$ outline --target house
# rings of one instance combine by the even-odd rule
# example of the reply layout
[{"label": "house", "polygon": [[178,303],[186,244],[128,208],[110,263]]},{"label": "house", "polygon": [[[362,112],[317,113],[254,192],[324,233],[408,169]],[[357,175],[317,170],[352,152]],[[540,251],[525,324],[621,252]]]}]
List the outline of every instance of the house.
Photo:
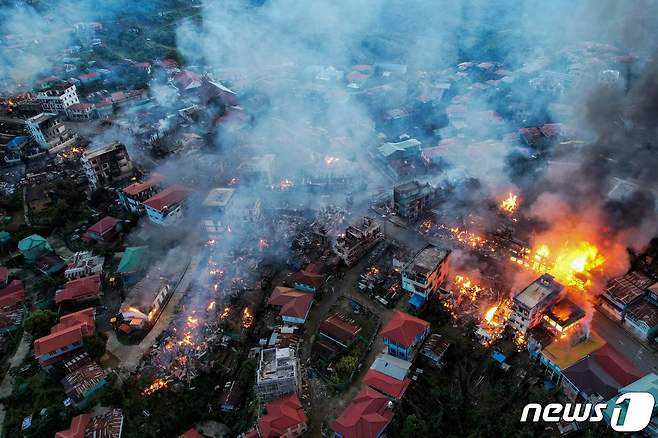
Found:
[{"label": "house", "polygon": [[297,393],[300,384],[299,364],[294,350],[290,348],[270,348],[261,350],[260,358],[256,378],[255,392],[258,398],[263,402],[267,402],[275,400],[289,394]]},{"label": "house", "polygon": [[110,216],[106,216],[87,229],[82,238],[85,242],[112,243],[118,236],[118,225],[122,222],[118,219]]},{"label": "house", "polygon": [[160,187],[164,180],[163,176],[157,173],[153,173],[145,182],[135,182],[129,185],[119,192],[119,198],[125,209],[133,213],[142,213],[144,210],[143,202],[155,195],[160,189]]},{"label": "house", "polygon": [[152,223],[160,225],[173,225],[178,223],[183,220],[186,206],[186,202],[192,191],[191,189],[181,185],[173,185],[144,201],[144,205],[149,219]]},{"label": "house", "polygon": [[407,360],[412,360],[414,356],[416,348],[429,333],[430,327],[430,323],[421,319],[400,311],[396,310],[390,320],[381,330],[379,334],[384,338],[384,342],[390,355]]},{"label": "house", "polygon": [[21,280],[15,279],[9,283],[6,287],[0,290],[0,334],[4,334],[12,332],[18,329],[21,325],[26,311],[25,304],[25,291]]},{"label": "house", "polygon": [[95,321],[93,308],[88,308],[83,310],[60,317],[59,323],[51,328],[51,333],[34,341],[34,350],[35,356],[42,367],[47,368],[63,360],[73,352],[81,348],[84,336],[91,336],[95,331]]},{"label": "house", "polygon": [[443,249],[430,245],[428,245],[414,256],[410,263],[406,265],[401,272],[402,284],[402,288],[412,294],[409,303],[417,309],[421,308],[430,296],[436,293],[448,275],[450,250]]},{"label": "house", "polygon": [[620,353],[608,344],[589,354],[579,361],[562,371],[562,385],[565,395],[572,401],[598,403],[609,399],[618,393],[619,389],[637,380],[645,374],[636,369],[634,365]]},{"label": "house", "polygon": [[363,329],[346,316],[342,314],[332,314],[322,322],[319,329],[319,334],[324,337],[336,343],[346,349],[356,338]]},{"label": "house", "polygon": [[397,142],[387,142],[378,147],[378,150],[380,158],[386,161],[399,160],[406,160],[415,158],[419,156],[421,151],[421,142],[413,138]]},{"label": "house", "polygon": [[96,274],[102,274],[104,262],[104,257],[100,256],[94,256],[91,251],[81,251],[75,253],[68,264],[64,274],[67,279],[70,280]]},{"label": "house", "polygon": [[351,266],[355,263],[372,248],[383,239],[383,235],[381,225],[377,223],[370,217],[364,216],[348,227],[343,234],[337,236],[334,250],[337,255],[343,262],[346,266]]},{"label": "house", "polygon": [[88,403],[91,397],[101,388],[107,384],[105,373],[99,365],[89,357],[87,353],[83,353],[65,362],[64,367],[68,374],[61,380],[65,392],[68,398],[64,401],[65,406],[72,405],[79,409],[84,408]]},{"label": "house", "polygon": [[56,433],[55,438],[121,438],[123,430],[123,425],[124,417],[121,409],[114,408],[103,414],[94,416],[93,417],[89,414],[82,414],[72,418],[69,429]]},{"label": "house", "polygon": [[635,335],[641,339],[647,341],[652,341],[658,334],[658,306],[646,299],[640,299],[629,305],[626,310],[623,325],[631,331]]},{"label": "house", "polygon": [[67,117],[71,120],[81,121],[88,120],[92,119],[95,114],[95,108],[93,104],[89,103],[83,103],[81,102],[70,105],[66,110]]},{"label": "house", "polygon": [[591,334],[583,336],[573,335],[567,338],[556,340],[543,349],[539,354],[540,363],[540,367],[546,370],[548,377],[554,382],[559,383],[563,371],[593,352],[606,345],[606,341],[596,334],[592,332]]},{"label": "house", "polygon": [[274,306],[280,309],[279,315],[285,323],[300,324],[304,324],[313,302],[314,294],[300,291],[296,289],[278,286],[273,291],[268,301],[268,305]]},{"label": "house", "polygon": [[397,378],[371,367],[366,373],[362,380],[364,384],[395,400],[400,400],[404,395],[411,381],[411,380],[407,378],[397,379]]},{"label": "house", "polygon": [[66,126],[59,115],[52,113],[41,113],[26,120],[26,126],[31,136],[42,150],[54,154],[74,145],[77,140],[77,134]]},{"label": "house", "polygon": [[214,188],[209,191],[202,205],[203,211],[203,222],[206,232],[207,239],[219,239],[226,228],[225,217],[231,206],[235,191],[233,188]]},{"label": "house", "polygon": [[116,271],[121,277],[124,285],[131,285],[137,283],[146,271],[148,266],[146,254],[147,246],[142,246],[138,247],[127,247],[122,256]]},{"label": "house", "polygon": [[55,296],[55,303],[58,305],[84,302],[99,299],[101,284],[101,277],[99,273],[95,275],[75,279],[70,281],[65,284],[63,289],[56,291]]},{"label": "house", "polygon": [[40,104],[44,112],[55,112],[53,113],[64,112],[69,107],[74,104],[79,103],[76,87],[75,85],[65,81],[61,81],[51,85],[50,87],[37,93],[36,99]]},{"label": "house", "polygon": [[567,298],[564,298],[546,309],[542,317],[542,323],[548,331],[557,336],[563,336],[567,334],[567,332],[575,328],[581,319],[585,317],[585,311]]},{"label": "house", "polygon": [[219,401],[220,408],[222,412],[231,412],[237,410],[240,406],[244,400],[245,393],[243,389],[239,383],[235,381],[228,381],[225,385],[220,396]]},{"label": "house", "polygon": [[441,367],[443,363],[442,360],[451,344],[440,334],[432,334],[424,343],[420,351],[420,355],[424,357],[431,365],[437,368]]},{"label": "house", "polygon": [[24,257],[25,261],[29,263],[34,263],[41,257],[52,252],[52,248],[44,237],[36,234],[33,234],[19,241],[18,248],[21,253]]},{"label": "house", "polygon": [[393,207],[396,215],[404,219],[410,223],[417,221],[421,216],[429,210],[432,204],[435,191],[433,187],[428,183],[422,184],[417,181],[411,181],[406,183],[394,186],[393,193]]},{"label": "house", "polygon": [[386,428],[392,420],[394,415],[392,404],[386,396],[370,388],[366,387],[361,390],[352,400],[339,417],[332,423],[331,427],[337,438],[376,438],[382,436]]},{"label": "house", "polygon": [[89,186],[92,191],[124,179],[132,175],[133,171],[133,165],[128,154],[126,146],[118,142],[114,142],[98,148],[86,151],[80,159],[80,162],[89,182]]},{"label": "house", "polygon": [[640,434],[647,437],[658,437],[658,374],[654,373],[650,373],[639,379],[621,388],[617,394],[607,401],[607,406],[603,413],[604,419],[606,423],[610,424],[615,410],[620,409],[622,411],[619,416],[620,421],[625,420],[629,402],[619,405],[615,401],[623,394],[636,392],[645,393],[649,393],[653,396],[654,404],[651,419],[648,425]]},{"label": "house", "polygon": [[260,438],[294,438],[303,435],[307,430],[307,418],[304,412],[301,402],[296,394],[291,394],[279,399],[266,403],[267,414],[258,419],[256,429]]},{"label": "house", "polygon": [[305,291],[315,293],[319,291],[325,281],[326,277],[323,273],[324,267],[319,263],[311,263],[304,269],[295,273],[290,277],[290,281],[293,285],[294,288]]},{"label": "house", "polygon": [[544,274],[524,289],[514,296],[513,301],[510,322],[514,329],[524,334],[531,328],[538,324],[542,317],[543,311],[558,300],[564,287],[559,283],[550,274]]},{"label": "house", "polygon": [[647,289],[653,285],[654,281],[642,274],[634,271],[613,279],[608,282],[605,290],[600,296],[600,308],[609,316],[620,322],[624,320],[628,306],[641,299],[645,294]]}]

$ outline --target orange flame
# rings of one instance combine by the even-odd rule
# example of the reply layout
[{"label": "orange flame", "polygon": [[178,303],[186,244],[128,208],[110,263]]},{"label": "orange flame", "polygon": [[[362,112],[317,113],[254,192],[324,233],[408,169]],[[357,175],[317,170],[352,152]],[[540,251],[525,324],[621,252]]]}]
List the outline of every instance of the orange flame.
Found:
[{"label": "orange flame", "polygon": [[502,200],[499,205],[499,208],[503,211],[510,214],[514,213],[518,209],[519,205],[518,195],[516,195],[509,191],[508,197]]}]

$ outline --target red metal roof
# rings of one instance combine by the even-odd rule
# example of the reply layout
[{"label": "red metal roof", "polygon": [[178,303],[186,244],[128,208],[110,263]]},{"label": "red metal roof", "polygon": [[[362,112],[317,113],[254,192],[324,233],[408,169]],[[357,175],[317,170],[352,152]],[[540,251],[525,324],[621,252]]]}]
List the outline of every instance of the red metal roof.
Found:
[{"label": "red metal roof", "polygon": [[281,306],[280,316],[284,316],[298,318],[305,318],[313,302],[313,294],[308,292],[302,292],[296,289],[278,286],[273,291],[268,301],[269,305]]},{"label": "red metal roof", "polygon": [[88,228],[87,233],[92,232],[102,236],[103,235],[114,228],[120,221],[119,219],[110,216],[106,216],[96,223]]},{"label": "red metal roof", "polygon": [[410,383],[410,379],[406,378],[402,380],[398,380],[381,372],[374,369],[369,369],[363,379],[363,383],[381,392],[386,395],[393,397],[397,399],[401,399],[406,391]]},{"label": "red metal roof", "polygon": [[400,311],[395,311],[392,317],[379,333],[382,337],[387,338],[401,345],[406,346],[411,345],[418,335],[426,330],[430,327],[430,323],[421,319]]},{"label": "red metal roof", "polygon": [[203,437],[196,429],[192,428],[182,434],[179,438],[203,438]]},{"label": "red metal roof", "polygon": [[145,205],[159,211],[171,206],[175,206],[187,198],[192,191],[190,188],[180,185],[173,185],[158,193],[144,202]]},{"label": "red metal roof", "polygon": [[85,110],[91,109],[94,106],[90,103],[79,102],[71,105],[66,109],[70,111]]},{"label": "red metal roof", "polygon": [[55,295],[55,301],[58,305],[63,302],[94,298],[97,297],[100,291],[101,279],[100,273],[96,275],[85,277],[70,281],[65,284],[64,289],[58,290]]},{"label": "red metal roof", "polygon": [[323,321],[320,326],[320,332],[346,345],[350,344],[357,335],[361,331],[361,327],[341,314],[333,314]]},{"label": "red metal roof", "polygon": [[260,418],[257,425],[261,438],[276,438],[285,435],[288,430],[308,421],[301,403],[297,395],[292,394],[283,398],[267,403],[266,408],[267,414]]},{"label": "red metal roof", "polygon": [[147,180],[143,182],[136,182],[131,184],[123,189],[124,192],[129,195],[136,195],[152,187],[157,184],[161,183],[164,179],[164,177],[157,173],[153,173]]},{"label": "red metal roof", "polygon": [[35,355],[40,356],[46,353],[50,353],[82,340],[83,336],[87,336],[93,334],[95,327],[93,308],[88,308],[77,312],[60,317],[59,323],[51,328],[51,334],[35,340],[34,345]]},{"label": "red metal roof", "polygon": [[389,404],[388,398],[376,391],[370,388],[363,388],[343,412],[332,424],[332,428],[335,432],[340,433],[343,438],[376,438],[391,421],[393,417],[394,413]]},{"label": "red metal roof", "polygon": [[67,430],[56,433],[55,438],[84,438],[85,430],[87,426],[91,420],[91,415],[87,414],[82,414],[75,417],[71,420],[71,425]]},{"label": "red metal roof", "polygon": [[8,275],[8,268],[4,267],[5,266],[0,266],[0,283],[5,283],[3,282],[7,281]]},{"label": "red metal roof", "polygon": [[6,307],[13,306],[24,301],[25,299],[25,291],[21,280],[16,279],[11,282],[6,288],[0,290],[0,307]]}]

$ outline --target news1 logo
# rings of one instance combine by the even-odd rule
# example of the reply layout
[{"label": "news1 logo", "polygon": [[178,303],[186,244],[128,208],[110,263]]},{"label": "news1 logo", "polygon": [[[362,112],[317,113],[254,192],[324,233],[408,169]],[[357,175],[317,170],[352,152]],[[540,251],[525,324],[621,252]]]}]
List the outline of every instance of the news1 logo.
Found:
[{"label": "news1 logo", "polygon": [[[609,405],[605,403],[594,404],[590,403],[579,403],[571,404],[551,403],[545,406],[535,403],[530,403],[524,407],[520,422],[537,422],[541,420],[545,422],[558,422],[562,420],[566,422],[601,422],[604,418],[603,413]],[[654,397],[651,393],[643,392],[629,392],[621,395],[615,400],[610,420],[610,425],[613,430],[619,432],[638,432],[646,428],[651,420],[655,403]],[[532,411],[532,418],[528,419]],[[621,416],[625,410],[625,416]]]}]

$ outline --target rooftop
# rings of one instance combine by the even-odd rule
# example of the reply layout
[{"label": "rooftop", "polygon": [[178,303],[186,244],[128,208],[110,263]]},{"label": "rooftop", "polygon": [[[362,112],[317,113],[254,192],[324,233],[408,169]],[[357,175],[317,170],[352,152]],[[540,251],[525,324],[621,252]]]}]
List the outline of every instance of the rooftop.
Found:
[{"label": "rooftop", "polygon": [[563,290],[563,286],[559,283],[549,274],[544,274],[516,295],[513,299],[531,309],[535,307],[550,296],[558,295]]},{"label": "rooftop", "polygon": [[571,325],[585,316],[585,311],[583,310],[567,298],[565,298],[551,306],[544,312],[544,316],[556,322],[561,328],[565,328]]},{"label": "rooftop", "polygon": [[226,207],[229,203],[236,189],[228,188],[213,188],[208,194],[206,198],[203,203],[203,206],[208,207]]},{"label": "rooftop", "polygon": [[91,232],[102,236],[104,234],[113,229],[120,221],[119,219],[110,216],[106,216],[88,228],[87,233]]},{"label": "rooftop", "polygon": [[134,196],[164,181],[164,177],[157,173],[153,173],[146,181],[142,182],[135,182],[124,188],[123,190],[126,194]]},{"label": "rooftop", "polygon": [[626,318],[636,322],[640,322],[646,325],[650,330],[658,326],[658,306],[648,301],[641,299],[629,306],[626,313]]},{"label": "rooftop", "polygon": [[126,248],[120,261],[117,270],[118,273],[123,274],[139,271],[140,269],[145,268],[145,258],[146,246],[141,246],[137,247],[130,247]]},{"label": "rooftop", "polygon": [[383,337],[404,346],[410,346],[419,334],[429,329],[430,323],[421,319],[400,311],[396,310],[390,320],[382,329],[379,334]]},{"label": "rooftop", "polygon": [[380,392],[391,397],[398,399],[402,398],[408,387],[411,381],[407,378],[400,380],[383,373],[375,369],[371,368],[367,372],[363,378],[363,383]]},{"label": "rooftop", "polygon": [[169,207],[176,206],[188,197],[191,193],[193,189],[180,185],[173,185],[158,193],[144,202],[144,205],[160,211],[167,209]]},{"label": "rooftop", "polygon": [[398,358],[388,354],[379,354],[376,358],[370,368],[382,373],[397,380],[403,380],[407,375],[412,364],[408,361]]},{"label": "rooftop", "polygon": [[64,302],[90,298],[93,297],[97,297],[100,292],[101,280],[100,274],[84,277],[67,282],[63,289],[58,290],[55,295],[55,301],[58,305]]},{"label": "rooftop", "polygon": [[66,347],[74,343],[82,341],[83,336],[91,335],[94,331],[95,327],[94,312],[92,308],[88,308],[77,312],[60,317],[59,323],[52,327],[50,334],[34,341],[34,351],[36,356],[40,356],[44,354],[54,352],[59,349]]},{"label": "rooftop", "polygon": [[262,417],[258,420],[258,428],[261,438],[277,438],[285,435],[286,431],[297,426],[302,423],[306,423],[307,419],[300,401],[296,394],[292,394],[266,404],[267,414]]},{"label": "rooftop", "polygon": [[363,388],[354,398],[350,404],[332,424],[332,429],[344,438],[375,438],[379,436],[384,428],[390,423],[394,415],[392,407],[389,403],[388,398],[373,389],[367,388]]},{"label": "rooftop", "polygon": [[345,345],[349,344],[361,331],[361,327],[356,324],[353,320],[342,314],[333,314],[323,321],[320,326],[320,332],[340,342]]},{"label": "rooftop", "polygon": [[644,290],[654,284],[654,281],[638,272],[631,272],[623,276],[615,278],[609,281],[605,291],[605,295],[625,305],[627,305],[634,301],[635,299],[644,294]]},{"label": "rooftop", "polygon": [[449,255],[450,251],[430,245],[418,252],[411,263],[405,268],[406,271],[410,271],[421,274],[426,274],[431,272]]},{"label": "rooftop", "polygon": [[542,352],[543,355],[563,370],[569,367],[591,353],[606,345],[606,341],[599,336],[592,332],[589,338],[572,345],[571,339],[557,340],[546,347]]},{"label": "rooftop", "polygon": [[278,286],[274,290],[268,301],[268,305],[282,306],[279,315],[282,316],[305,319],[308,312],[311,307],[313,301],[314,295],[308,292],[303,292],[296,289]]},{"label": "rooftop", "polygon": [[92,159],[110,152],[120,149],[125,149],[125,146],[121,143],[117,142],[113,142],[95,149],[85,151],[84,157],[88,159]]}]

